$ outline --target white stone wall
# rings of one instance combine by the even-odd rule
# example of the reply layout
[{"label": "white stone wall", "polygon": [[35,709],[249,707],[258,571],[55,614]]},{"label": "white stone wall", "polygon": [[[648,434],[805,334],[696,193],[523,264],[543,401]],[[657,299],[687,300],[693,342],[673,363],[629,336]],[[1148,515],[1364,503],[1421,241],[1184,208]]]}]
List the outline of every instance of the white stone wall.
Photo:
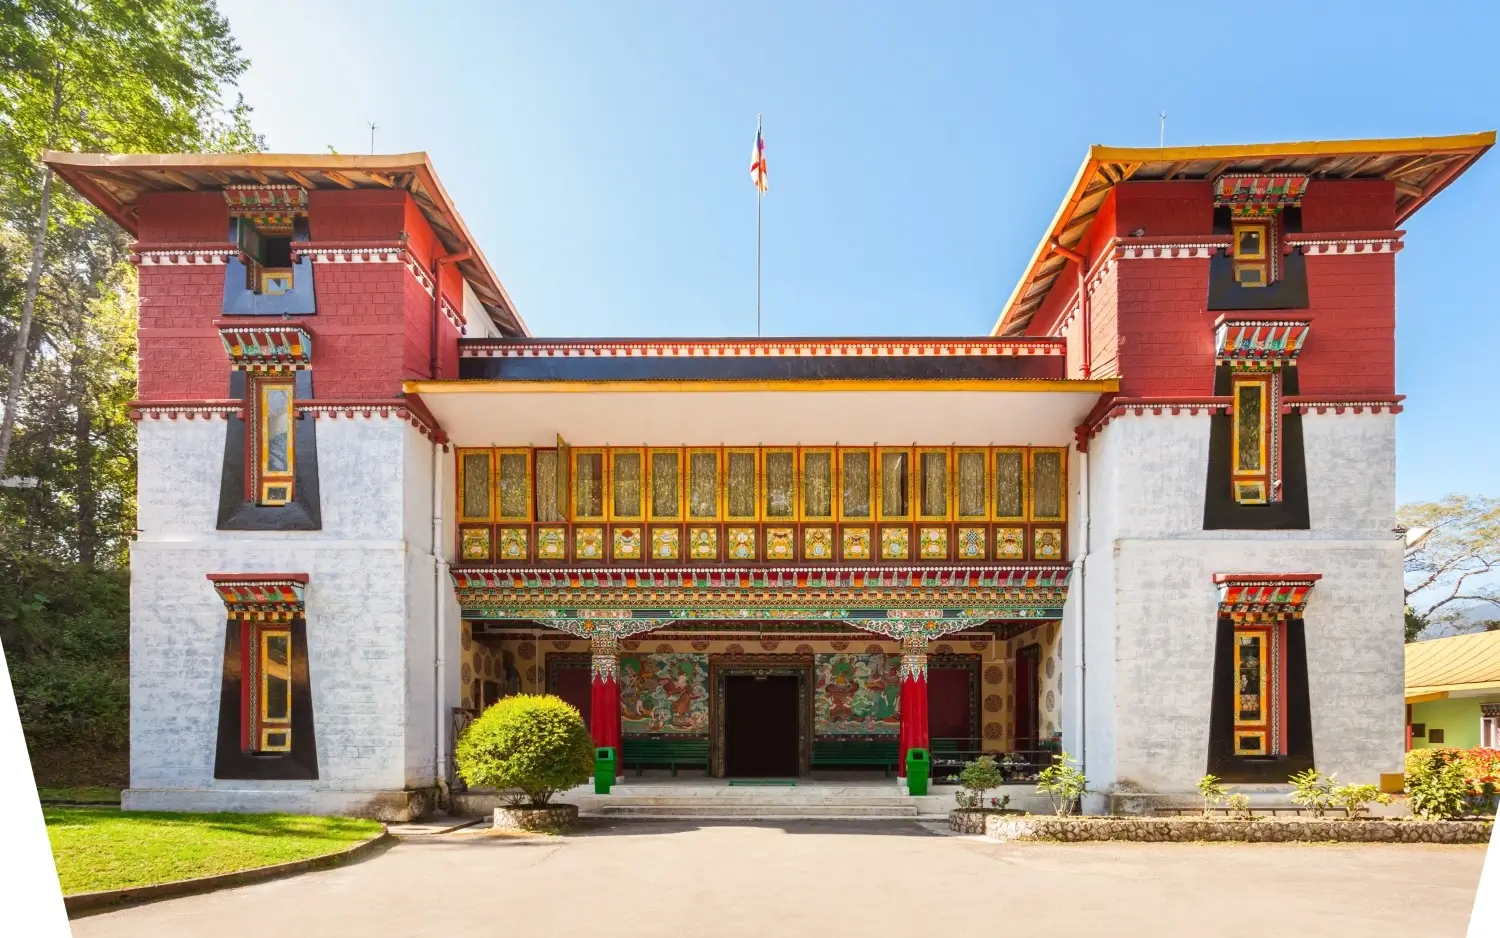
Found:
[{"label": "white stone wall", "polygon": [[[378,418],[321,419],[316,424],[323,530],[291,532],[217,531],[216,520],[226,425],[222,420],[143,420],[139,425],[139,537],[132,546],[131,721],[133,802],[137,805],[262,804],[251,793],[268,790],[334,793],[396,791],[434,781],[434,559],[431,552],[433,445],[400,419]],[[319,780],[262,782],[213,779],[225,631],[225,608],[206,577],[207,573],[298,572],[310,575],[306,593],[308,654],[318,749]],[[447,590],[450,660],[457,660],[459,617],[451,590]]]},{"label": "white stone wall", "polygon": [[1202,531],[1210,418],[1183,414],[1127,416],[1114,420],[1091,442],[1092,532],[1085,591],[1087,644],[1086,731],[1087,772],[1094,786],[1104,790],[1186,791],[1206,770],[1216,619],[1215,573],[1314,572],[1324,577],[1313,590],[1305,616],[1316,767],[1348,781],[1376,781],[1379,773],[1400,771],[1402,752],[1402,554],[1394,533],[1394,417],[1390,415],[1308,415],[1303,418],[1312,527],[1305,531]]}]

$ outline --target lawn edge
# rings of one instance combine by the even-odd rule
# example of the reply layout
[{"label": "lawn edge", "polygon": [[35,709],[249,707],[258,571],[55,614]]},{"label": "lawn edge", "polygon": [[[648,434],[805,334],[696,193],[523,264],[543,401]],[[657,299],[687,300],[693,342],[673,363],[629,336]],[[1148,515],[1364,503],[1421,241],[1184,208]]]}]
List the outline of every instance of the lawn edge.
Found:
[{"label": "lawn edge", "polygon": [[339,851],[299,860],[202,877],[113,890],[104,890],[63,895],[65,906],[70,919],[81,913],[105,910],[121,905],[141,903],[217,891],[296,874],[335,867],[361,859],[397,841],[385,824],[378,835]]}]

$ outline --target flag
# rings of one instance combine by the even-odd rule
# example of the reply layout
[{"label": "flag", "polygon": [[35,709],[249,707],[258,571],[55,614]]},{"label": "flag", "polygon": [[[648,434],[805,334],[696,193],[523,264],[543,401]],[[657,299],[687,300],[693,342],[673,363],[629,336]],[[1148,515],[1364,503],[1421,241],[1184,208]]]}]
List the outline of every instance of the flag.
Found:
[{"label": "flag", "polygon": [[768,190],[768,181],[767,168],[762,131],[758,123],[752,154],[750,174],[753,183],[762,193]]}]

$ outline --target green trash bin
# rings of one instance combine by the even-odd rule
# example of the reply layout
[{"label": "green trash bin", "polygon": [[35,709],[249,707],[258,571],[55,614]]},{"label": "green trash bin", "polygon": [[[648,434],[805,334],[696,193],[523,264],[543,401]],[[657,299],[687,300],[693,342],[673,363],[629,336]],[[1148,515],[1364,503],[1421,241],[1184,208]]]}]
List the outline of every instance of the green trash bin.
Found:
[{"label": "green trash bin", "polygon": [[931,764],[928,750],[921,748],[912,748],[907,750],[906,759],[906,774],[908,786],[908,794],[912,796],[924,796],[928,794],[928,786]]},{"label": "green trash bin", "polygon": [[601,747],[595,749],[595,766],[594,777],[596,794],[609,794],[616,775],[617,761],[616,750],[612,747]]}]

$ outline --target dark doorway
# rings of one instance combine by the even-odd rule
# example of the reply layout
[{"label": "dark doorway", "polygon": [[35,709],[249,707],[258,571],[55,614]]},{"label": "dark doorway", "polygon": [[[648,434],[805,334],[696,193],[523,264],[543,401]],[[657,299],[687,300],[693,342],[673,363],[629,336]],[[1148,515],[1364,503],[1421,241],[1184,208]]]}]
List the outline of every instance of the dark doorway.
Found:
[{"label": "dark doorway", "polygon": [[726,775],[733,778],[795,778],[799,775],[798,740],[798,677],[794,675],[728,675],[726,679],[724,725]]},{"label": "dark doorway", "polygon": [[1040,690],[1040,644],[1033,644],[1020,649],[1017,655],[1015,693],[1015,746],[1018,751],[1029,751],[1037,749],[1039,726],[1038,701]]},{"label": "dark doorway", "polygon": [[592,672],[587,662],[580,663],[559,661],[549,663],[549,693],[559,697],[579,710],[581,716],[586,726],[591,726]]},{"label": "dark doorway", "polygon": [[938,740],[953,741],[953,747],[959,750],[978,749],[981,741],[972,739],[972,710],[971,675],[968,669],[930,667],[928,672],[929,688],[929,736],[935,750]]}]

